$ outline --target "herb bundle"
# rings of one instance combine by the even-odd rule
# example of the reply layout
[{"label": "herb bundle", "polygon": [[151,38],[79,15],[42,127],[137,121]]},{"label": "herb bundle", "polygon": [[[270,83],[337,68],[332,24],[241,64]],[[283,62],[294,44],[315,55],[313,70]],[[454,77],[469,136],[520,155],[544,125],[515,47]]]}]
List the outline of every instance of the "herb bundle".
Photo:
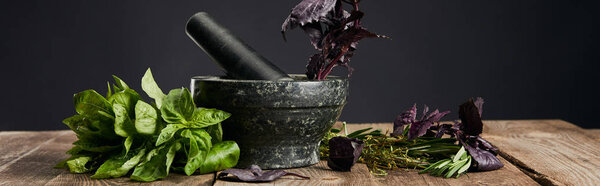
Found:
[{"label": "herb bundle", "polygon": [[154,104],[145,103],[139,94],[128,86],[123,80],[113,75],[116,84],[108,85],[108,91],[105,97],[92,90],[87,90],[74,95],[74,101],[75,109],[78,114],[68,118],[63,121],[68,127],[76,133],[78,140],[72,144],[76,145],[66,153],[72,156],[57,164],[57,168],[67,168],[73,173],[84,173],[93,172],[92,178],[97,179],[122,177],[131,173],[130,179],[141,181],[152,181],[166,177],[171,170],[183,172],[187,174],[214,172],[235,166],[238,160],[240,151],[236,143],[232,141],[222,141],[222,135],[221,122],[229,117],[229,113],[215,109],[199,108],[193,102],[189,91],[184,88],[171,90],[166,96],[153,79],[149,68],[142,79],[142,89],[154,100]]},{"label": "herb bundle", "polygon": [[[281,31],[285,39],[285,32],[298,27],[302,28],[309,37],[312,45],[319,51],[310,57],[308,62],[306,75],[310,79],[324,80],[335,66],[342,66],[347,68],[350,76],[353,70],[348,64],[356,49],[359,41],[364,38],[388,38],[387,36],[379,35],[370,32],[361,26],[361,19],[365,14],[359,10],[359,4],[360,0],[303,0],[291,10],[290,14],[284,22]],[[349,12],[343,8],[344,3],[351,5],[353,9]]]},{"label": "herb bundle", "polygon": [[[373,130],[369,128],[359,130],[350,134],[340,134],[345,128],[345,122],[341,129],[333,128],[321,142],[321,157],[331,161],[329,151],[340,151],[339,147],[331,145],[331,139],[341,136],[363,141],[362,154],[358,154],[360,163],[364,163],[370,168],[372,173],[378,175],[383,175],[387,174],[386,170],[391,170],[401,168],[425,168],[419,173],[429,173],[434,176],[453,177],[458,177],[469,170],[484,171],[499,169],[504,166],[496,157],[498,149],[479,136],[482,131],[482,124],[481,117],[483,98],[471,99],[460,106],[459,113],[461,121],[455,121],[453,125],[449,124],[442,124],[438,121],[450,111],[440,112],[438,110],[428,113],[429,109],[425,106],[422,116],[418,120],[416,105],[399,115],[395,121],[393,131],[390,135],[384,134],[379,130]],[[443,138],[445,134],[451,137]],[[338,167],[347,165],[334,165]]]}]

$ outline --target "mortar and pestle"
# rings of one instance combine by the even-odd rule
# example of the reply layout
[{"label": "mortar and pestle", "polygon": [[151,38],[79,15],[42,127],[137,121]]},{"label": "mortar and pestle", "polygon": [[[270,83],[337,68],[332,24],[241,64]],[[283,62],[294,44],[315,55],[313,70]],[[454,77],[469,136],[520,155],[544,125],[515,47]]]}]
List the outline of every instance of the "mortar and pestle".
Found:
[{"label": "mortar and pestle", "polygon": [[241,152],[237,167],[246,168],[254,164],[266,169],[289,168],[308,166],[319,162],[319,145],[320,141],[338,119],[346,102],[349,86],[347,78],[330,76],[327,80],[308,80],[306,76],[296,74],[288,75],[259,54],[221,25],[216,22],[206,13],[200,12],[190,18],[186,26],[186,34],[215,62],[225,71],[226,76],[196,76],[191,79],[191,90],[194,101],[198,106],[223,110],[233,115],[222,123],[223,133],[223,140],[235,140],[240,148]]}]

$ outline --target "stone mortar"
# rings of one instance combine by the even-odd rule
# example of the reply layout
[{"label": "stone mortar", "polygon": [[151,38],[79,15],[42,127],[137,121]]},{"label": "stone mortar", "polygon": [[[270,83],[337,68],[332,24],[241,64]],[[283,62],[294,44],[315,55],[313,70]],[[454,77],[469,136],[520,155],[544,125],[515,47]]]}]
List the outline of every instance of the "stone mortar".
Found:
[{"label": "stone mortar", "polygon": [[235,140],[241,148],[241,154],[237,167],[246,168],[254,163],[265,169],[272,169],[302,167],[318,163],[319,159],[319,142],[338,119],[346,102],[349,90],[348,78],[330,77],[326,80],[321,81],[307,80],[306,75],[290,75],[294,80],[269,81],[263,80],[239,80],[227,79],[215,76],[196,76],[191,79],[191,88],[194,101],[198,107],[217,108],[228,112],[233,115],[222,123],[224,140]]}]

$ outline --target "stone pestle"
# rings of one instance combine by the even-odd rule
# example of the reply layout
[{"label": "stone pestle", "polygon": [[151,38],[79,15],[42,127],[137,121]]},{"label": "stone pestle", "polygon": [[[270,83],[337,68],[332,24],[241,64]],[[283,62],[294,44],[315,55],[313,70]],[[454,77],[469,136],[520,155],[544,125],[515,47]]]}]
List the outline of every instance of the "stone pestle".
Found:
[{"label": "stone pestle", "polygon": [[186,34],[215,62],[223,69],[229,78],[245,80],[292,80],[289,76],[264,57],[259,54],[243,41],[217,22],[205,12],[199,12],[192,16],[188,21],[186,27]]}]

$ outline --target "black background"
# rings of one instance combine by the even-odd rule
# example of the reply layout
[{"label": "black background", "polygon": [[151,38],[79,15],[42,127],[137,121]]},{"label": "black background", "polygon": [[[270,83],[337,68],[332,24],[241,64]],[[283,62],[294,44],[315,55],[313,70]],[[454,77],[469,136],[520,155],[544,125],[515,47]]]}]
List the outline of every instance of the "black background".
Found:
[{"label": "black background", "polygon": [[[390,122],[400,113],[416,103],[454,112],[446,120],[457,118],[458,105],[472,95],[486,98],[483,119],[537,119],[544,118],[563,119],[587,128],[599,128],[596,115],[599,110],[600,28],[598,1],[498,0],[415,0],[411,1],[364,0],[360,7],[366,14],[362,23],[372,31],[390,36],[393,40],[373,39],[362,41],[351,64],[356,69],[351,81],[351,95],[340,120],[351,122]],[[0,130],[34,130],[67,129],[60,121],[73,114],[72,94],[91,88],[103,93],[111,74],[119,76],[141,93],[140,80],[145,70],[150,66],[162,90],[189,86],[189,78],[195,75],[217,75],[222,73],[196,45],[184,34],[184,26],[188,17],[199,11],[207,12],[288,73],[304,73],[305,62],[314,51],[303,32],[296,30],[288,33],[288,43],[283,41],[279,32],[281,24],[297,1],[230,1],[164,1],[154,0],[100,1],[62,0],[58,1],[36,0],[1,0],[0,5],[0,72],[1,85]],[[345,69],[337,69],[334,74],[345,75]]]}]

